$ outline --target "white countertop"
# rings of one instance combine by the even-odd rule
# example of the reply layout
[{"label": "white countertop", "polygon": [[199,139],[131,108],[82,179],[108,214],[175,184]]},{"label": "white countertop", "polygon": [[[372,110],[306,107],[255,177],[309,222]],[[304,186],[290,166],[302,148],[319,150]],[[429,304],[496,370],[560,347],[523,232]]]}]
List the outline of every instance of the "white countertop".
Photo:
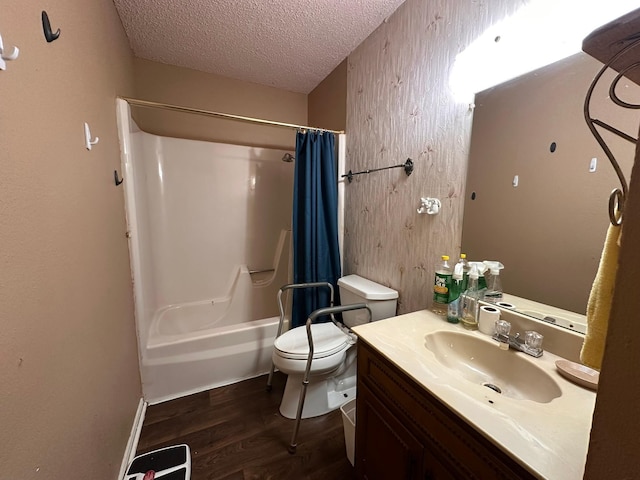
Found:
[{"label": "white countertop", "polygon": [[495,341],[479,332],[469,332],[459,324],[451,324],[441,317],[429,311],[425,310],[354,327],[356,334],[371,345],[408,375],[537,477],[554,480],[582,479],[588,446],[592,417],[596,396],[595,392],[569,382],[557,372],[555,361],[562,358],[547,352],[537,359],[512,350],[502,352],[506,355],[524,355],[554,378],[563,393],[548,403],[538,403],[534,401],[508,398],[483,386],[471,382],[440,364],[433,353],[425,347],[425,335],[436,330],[451,330],[479,336],[487,341],[487,348],[498,348]]}]

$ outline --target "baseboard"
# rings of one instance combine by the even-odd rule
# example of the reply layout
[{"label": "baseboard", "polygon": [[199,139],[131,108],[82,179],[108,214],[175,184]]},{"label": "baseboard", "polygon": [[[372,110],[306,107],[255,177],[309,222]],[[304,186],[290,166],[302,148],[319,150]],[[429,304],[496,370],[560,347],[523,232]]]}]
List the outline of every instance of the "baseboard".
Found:
[{"label": "baseboard", "polygon": [[121,480],[124,478],[126,470],[129,464],[134,459],[141,431],[145,416],[147,404],[141,397],[138,407],[132,426],[131,432],[127,444],[122,461],[119,474],[117,480]]}]

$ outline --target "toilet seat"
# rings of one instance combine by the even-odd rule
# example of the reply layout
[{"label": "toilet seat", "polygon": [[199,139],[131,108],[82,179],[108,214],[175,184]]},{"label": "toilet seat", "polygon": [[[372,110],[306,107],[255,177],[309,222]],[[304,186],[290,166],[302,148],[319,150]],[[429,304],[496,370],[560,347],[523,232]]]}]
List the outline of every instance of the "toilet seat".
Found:
[{"label": "toilet seat", "polygon": [[[352,338],[331,322],[326,323],[312,324],[311,330],[314,348],[313,359],[324,358],[335,354],[346,349],[352,342]],[[298,360],[307,360],[309,355],[309,347],[306,326],[299,326],[288,331],[276,339],[274,343],[275,348],[280,356],[287,359]]]}]

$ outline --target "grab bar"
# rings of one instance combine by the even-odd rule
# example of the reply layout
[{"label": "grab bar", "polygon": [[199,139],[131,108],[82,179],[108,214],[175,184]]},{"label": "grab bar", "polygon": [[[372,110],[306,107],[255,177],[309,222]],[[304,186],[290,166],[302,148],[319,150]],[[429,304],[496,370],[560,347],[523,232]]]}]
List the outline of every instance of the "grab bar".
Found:
[{"label": "grab bar", "polygon": [[276,270],[272,268],[272,269],[253,270],[249,270],[249,274],[255,274],[264,273],[273,272]]},{"label": "grab bar", "polygon": [[296,441],[298,432],[307,389],[309,382],[309,375],[313,357],[314,350],[311,326],[315,319],[322,316],[330,315],[333,320],[333,314],[352,310],[365,309],[369,312],[369,321],[371,321],[372,313],[367,304],[355,304],[317,309],[311,313],[306,322],[306,329],[308,338],[309,350],[309,354],[307,360],[305,372],[303,378],[294,429],[290,446],[288,448],[288,452],[293,455],[296,451],[297,445]]},{"label": "grab bar", "polygon": [[[282,295],[284,291],[291,289],[316,288],[323,287],[328,287],[330,291],[330,307],[333,307],[334,297],[334,292],[333,285],[328,282],[312,282],[310,283],[288,284],[281,287],[278,292],[277,297],[280,315],[280,318],[276,338],[278,338],[282,333],[285,312],[282,303]],[[275,366],[272,359],[266,390],[271,392],[272,386],[272,380]],[[335,324],[337,322],[331,313],[331,319]]]}]

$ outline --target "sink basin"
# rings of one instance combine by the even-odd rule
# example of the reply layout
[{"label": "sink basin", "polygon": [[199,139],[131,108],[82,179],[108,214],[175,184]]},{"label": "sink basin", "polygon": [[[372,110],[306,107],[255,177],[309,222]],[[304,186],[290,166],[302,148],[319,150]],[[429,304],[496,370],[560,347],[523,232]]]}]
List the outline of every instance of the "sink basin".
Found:
[{"label": "sink basin", "polygon": [[468,333],[441,330],[425,335],[425,347],[433,353],[438,362],[451,371],[459,375],[469,382],[485,386],[507,397],[534,401],[540,403],[548,403],[562,394],[560,388],[551,375],[535,364],[535,360],[521,353],[501,350],[496,342],[488,337],[484,338]]}]

